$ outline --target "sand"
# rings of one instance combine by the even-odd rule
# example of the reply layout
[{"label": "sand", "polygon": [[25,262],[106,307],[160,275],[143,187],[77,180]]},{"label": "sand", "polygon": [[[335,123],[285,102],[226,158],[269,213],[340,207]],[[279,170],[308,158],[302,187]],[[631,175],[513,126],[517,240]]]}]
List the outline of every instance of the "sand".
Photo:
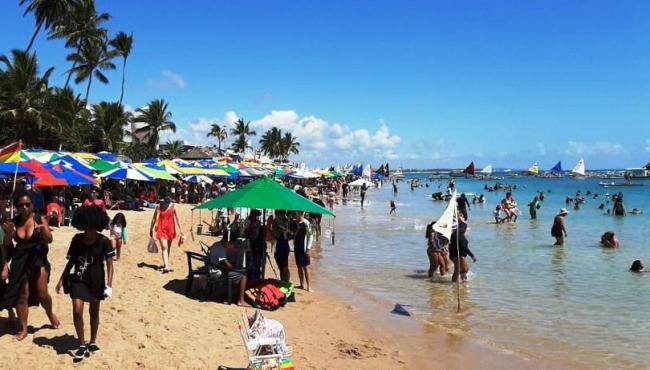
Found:
[{"label": "sand", "polygon": [[[219,365],[231,368],[246,368],[247,358],[237,324],[242,308],[213,301],[201,301],[202,282],[196,282],[190,298],[184,295],[187,264],[184,250],[199,251],[198,239],[211,243],[216,239],[199,235],[194,242],[190,238],[181,249],[175,244],[172,253],[172,273],[161,274],[156,268],[162,264],[160,255],[147,253],[148,231],[153,211],[147,210],[142,212],[125,212],[128,223],[129,242],[122,250],[122,259],[116,263],[112,297],[102,303],[98,344],[102,349],[101,353],[74,365],[68,351],[77,347],[72,317],[71,301],[67,295],[55,293],[54,289],[65,263],[65,253],[76,230],[66,227],[55,229],[49,256],[53,268],[49,287],[54,303],[54,310],[62,322],[60,329],[52,329],[42,308],[30,308],[30,335],[21,342],[14,341],[4,311],[0,315],[0,369],[53,369],[57,368],[102,369],[216,369]],[[319,276],[317,262],[314,267],[314,292],[297,291],[296,301],[274,312],[264,312],[267,317],[279,320],[284,324],[288,343],[294,350],[294,365],[299,369],[434,369],[479,368],[483,369],[524,368],[564,368],[565,365],[498,351],[466,340],[463,336],[429,328],[425,334],[418,324],[408,318],[390,315],[385,312],[370,312],[352,302],[345,301],[327,292],[336,282],[326,281]],[[185,231],[189,229],[191,217],[190,206],[180,204],[178,208]],[[87,335],[89,319],[86,312]]]}]

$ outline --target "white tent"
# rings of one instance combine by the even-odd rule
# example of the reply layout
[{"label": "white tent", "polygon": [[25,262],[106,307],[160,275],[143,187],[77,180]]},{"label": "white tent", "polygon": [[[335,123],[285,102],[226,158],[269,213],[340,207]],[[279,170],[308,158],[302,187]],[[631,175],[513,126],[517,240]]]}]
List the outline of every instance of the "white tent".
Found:
[{"label": "white tent", "polygon": [[374,184],[371,182],[362,178],[360,178],[350,183],[348,183],[348,187],[360,187],[364,185],[362,184],[366,184],[367,187],[374,187]]}]

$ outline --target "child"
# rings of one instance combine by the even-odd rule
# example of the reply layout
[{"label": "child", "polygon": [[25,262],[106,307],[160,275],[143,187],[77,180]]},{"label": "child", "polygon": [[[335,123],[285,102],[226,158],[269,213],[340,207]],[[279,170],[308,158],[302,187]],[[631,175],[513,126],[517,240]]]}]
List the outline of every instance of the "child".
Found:
[{"label": "child", "polygon": [[[73,306],[73,319],[76,332],[79,342],[79,347],[73,354],[74,362],[79,362],[85,357],[98,353],[101,349],[97,346],[96,341],[99,324],[99,313],[101,300],[112,295],[113,259],[115,252],[108,238],[98,232],[107,228],[109,223],[109,217],[98,206],[84,206],[75,211],[72,222],[72,226],[83,232],[75,235],[72,240],[67,255],[68,261],[56,287],[57,294],[65,284],[65,292],[71,295]],[[84,326],[83,311],[85,302],[89,304],[91,342],[86,342],[84,334]],[[69,273],[74,266],[74,274]]]},{"label": "child", "polygon": [[391,199],[390,204],[390,210],[389,214],[392,214],[396,213],[396,205],[393,199],[392,201]]},{"label": "child", "polygon": [[493,211],[493,215],[496,223],[498,224],[503,222],[505,219],[505,217],[501,217],[501,214],[502,208],[500,204],[497,204],[495,210]]},{"label": "child", "polygon": [[116,256],[115,261],[120,259],[122,245],[127,245],[127,228],[126,230],[127,223],[124,214],[120,212],[116,214],[110,224],[110,238],[112,247],[116,250]]}]

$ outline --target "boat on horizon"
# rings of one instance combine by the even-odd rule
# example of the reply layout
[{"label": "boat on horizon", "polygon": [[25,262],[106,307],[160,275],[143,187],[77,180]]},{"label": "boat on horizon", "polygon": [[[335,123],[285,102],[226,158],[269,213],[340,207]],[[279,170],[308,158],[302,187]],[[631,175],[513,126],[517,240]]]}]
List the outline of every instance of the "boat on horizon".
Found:
[{"label": "boat on horizon", "polygon": [[584,179],[586,175],[585,170],[585,163],[584,158],[580,158],[578,162],[571,172],[572,176],[577,179]]}]

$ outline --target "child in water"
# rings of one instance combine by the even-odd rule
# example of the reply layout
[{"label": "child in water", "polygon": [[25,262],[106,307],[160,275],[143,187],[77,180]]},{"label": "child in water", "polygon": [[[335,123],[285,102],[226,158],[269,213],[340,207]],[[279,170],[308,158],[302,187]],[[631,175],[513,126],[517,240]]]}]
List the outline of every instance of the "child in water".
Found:
[{"label": "child in water", "polygon": [[396,205],[393,199],[392,201],[391,199],[390,204],[390,210],[389,214],[395,214],[396,212]]},{"label": "child in water", "polygon": [[127,228],[126,230],[127,223],[124,214],[120,212],[116,214],[110,224],[110,238],[112,246],[116,251],[116,260],[120,260],[121,249],[122,245],[126,245],[127,241]]}]

